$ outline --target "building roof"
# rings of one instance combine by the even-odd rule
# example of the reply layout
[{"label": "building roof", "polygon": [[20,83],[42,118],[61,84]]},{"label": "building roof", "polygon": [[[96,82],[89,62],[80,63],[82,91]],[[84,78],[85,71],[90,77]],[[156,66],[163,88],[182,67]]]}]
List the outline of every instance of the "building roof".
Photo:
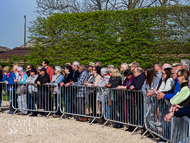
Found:
[{"label": "building roof", "polygon": [[0,46],[0,53],[2,53],[10,50],[12,50],[6,47]]},{"label": "building roof", "polygon": [[17,47],[12,50],[6,51],[8,52],[2,53],[0,55],[0,59],[5,59],[3,60],[7,59],[11,59],[15,56],[13,55],[18,56],[23,56],[29,54],[30,48],[22,47]]}]

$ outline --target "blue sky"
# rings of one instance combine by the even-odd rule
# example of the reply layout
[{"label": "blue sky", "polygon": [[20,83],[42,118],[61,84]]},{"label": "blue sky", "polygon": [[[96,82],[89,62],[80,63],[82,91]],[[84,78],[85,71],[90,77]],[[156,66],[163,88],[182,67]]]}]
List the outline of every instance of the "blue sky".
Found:
[{"label": "blue sky", "polygon": [[[20,47],[24,42],[24,15],[26,15],[26,27],[27,27],[31,26],[29,22],[35,20],[37,15],[38,14],[34,13],[36,5],[36,1],[34,0],[0,0],[0,46],[5,46],[12,49],[16,47]],[[29,36],[28,29],[28,27],[27,29],[27,35],[25,36]],[[26,41],[30,40],[27,37]]]}]

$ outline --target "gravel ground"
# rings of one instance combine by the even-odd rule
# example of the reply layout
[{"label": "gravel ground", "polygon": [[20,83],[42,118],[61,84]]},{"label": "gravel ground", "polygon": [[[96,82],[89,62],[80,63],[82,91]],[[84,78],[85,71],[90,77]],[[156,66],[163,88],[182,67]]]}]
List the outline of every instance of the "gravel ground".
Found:
[{"label": "gravel ground", "polygon": [[14,115],[10,115],[6,114],[7,111],[0,113],[0,142],[2,143],[6,142],[19,143],[17,142],[23,143],[28,142],[26,143],[41,142],[83,142],[87,143],[94,142],[118,142],[125,143],[123,142],[134,143],[132,142],[139,143],[137,142],[146,143],[150,143],[154,142],[152,139],[145,136],[143,139],[139,139],[141,135],[140,136],[140,132],[136,132],[134,135],[130,136],[130,132],[126,131],[123,129],[115,129],[109,126],[102,127],[101,125],[97,124],[90,125],[88,122],[76,122],[73,118],[69,119],[55,119],[51,116],[47,119],[44,117],[34,117]]}]

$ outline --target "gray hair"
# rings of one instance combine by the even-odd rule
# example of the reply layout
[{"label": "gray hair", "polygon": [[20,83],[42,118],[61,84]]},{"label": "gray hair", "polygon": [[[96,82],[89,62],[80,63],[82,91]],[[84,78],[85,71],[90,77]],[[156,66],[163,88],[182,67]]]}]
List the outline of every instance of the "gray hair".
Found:
[{"label": "gray hair", "polygon": [[104,75],[108,75],[109,71],[107,67],[105,67],[101,69],[101,73]]},{"label": "gray hair", "polygon": [[114,68],[114,65],[108,65],[109,68]]},{"label": "gray hair", "polygon": [[80,69],[85,70],[86,70],[85,66],[84,65],[80,65]]},{"label": "gray hair", "polygon": [[190,65],[190,61],[187,59],[182,59],[181,62],[184,66],[186,66],[189,71]]},{"label": "gray hair", "polygon": [[62,68],[59,66],[55,66],[55,68],[60,74],[62,72]]},{"label": "gray hair", "polygon": [[123,63],[121,64],[123,67],[124,72],[125,70],[129,69],[129,65],[127,63]]},{"label": "gray hair", "polygon": [[136,67],[140,67],[140,65],[136,62],[132,62],[131,65],[132,66],[138,68]]},{"label": "gray hair", "polygon": [[143,72],[142,68],[138,67],[136,69],[138,73],[142,73]]},{"label": "gray hair", "polygon": [[73,64],[78,67],[80,66],[80,63],[78,61],[74,61]]}]

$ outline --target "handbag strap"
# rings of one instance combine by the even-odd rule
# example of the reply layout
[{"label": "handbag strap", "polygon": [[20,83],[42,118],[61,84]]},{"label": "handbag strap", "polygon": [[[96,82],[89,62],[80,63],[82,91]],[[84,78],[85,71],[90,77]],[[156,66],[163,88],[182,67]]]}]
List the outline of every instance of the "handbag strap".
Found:
[{"label": "handbag strap", "polygon": [[55,80],[55,81],[52,82],[55,83],[61,75],[61,73]]}]

